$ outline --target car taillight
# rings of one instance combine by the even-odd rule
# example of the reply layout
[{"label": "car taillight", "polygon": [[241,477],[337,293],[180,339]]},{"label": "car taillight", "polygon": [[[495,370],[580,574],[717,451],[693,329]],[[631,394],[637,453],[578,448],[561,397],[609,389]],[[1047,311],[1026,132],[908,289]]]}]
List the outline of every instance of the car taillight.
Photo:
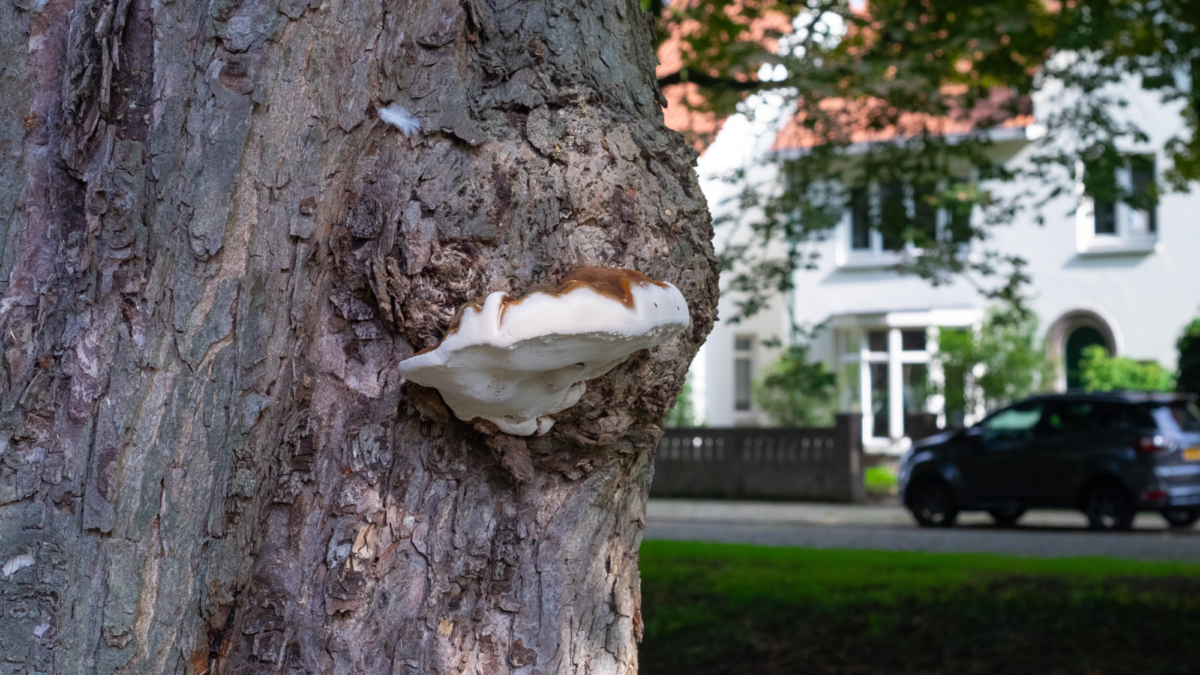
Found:
[{"label": "car taillight", "polygon": [[1140,452],[1151,453],[1164,449],[1168,447],[1168,441],[1161,435],[1156,435],[1152,436],[1146,436],[1139,439],[1137,447]]},{"label": "car taillight", "polygon": [[1168,496],[1164,490],[1149,490],[1142,493],[1141,498],[1143,502],[1159,502],[1164,500]]}]

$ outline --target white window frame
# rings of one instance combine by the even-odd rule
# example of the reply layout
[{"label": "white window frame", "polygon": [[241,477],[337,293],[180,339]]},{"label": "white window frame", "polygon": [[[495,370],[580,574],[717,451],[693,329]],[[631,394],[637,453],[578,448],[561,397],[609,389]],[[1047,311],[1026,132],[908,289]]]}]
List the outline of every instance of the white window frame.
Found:
[{"label": "white window frame", "polygon": [[[911,445],[911,439],[903,435],[903,426],[899,430],[901,437],[893,438],[890,429],[888,438],[871,436],[875,422],[869,413],[871,405],[869,363],[887,362],[889,367],[889,427],[895,418],[903,425],[903,366],[910,364],[929,364],[928,376],[931,387],[937,388],[944,384],[944,373],[936,364],[937,341],[941,328],[977,328],[983,319],[984,308],[967,306],[878,313],[848,313],[829,317],[828,324],[835,332],[836,356],[840,366],[851,363],[858,365],[858,383],[844,382],[850,386],[857,386],[857,392],[842,411],[851,412],[857,398],[858,409],[862,414],[862,431],[863,445],[868,451],[886,454],[900,454]],[[903,330],[924,330],[926,335],[925,351],[902,351],[902,334]],[[869,349],[869,331],[888,330],[888,352],[872,353]],[[925,412],[943,417],[945,413],[945,398],[935,393],[927,398],[923,407]],[[945,419],[939,419],[940,427]]]},{"label": "white window frame", "polygon": [[[859,402],[862,413],[862,436],[865,448],[890,447],[906,439],[904,426],[903,365],[923,364],[928,367],[927,376],[936,385],[940,371],[932,367],[936,332],[936,327],[878,325],[857,327],[852,330],[858,334],[859,348],[857,352],[849,351],[842,355],[842,362],[859,363]],[[888,379],[888,437],[873,436],[875,424],[873,409],[870,364],[887,363]],[[902,333],[907,330],[926,330],[926,349],[906,351],[902,349]],[[876,331],[887,331],[887,352],[871,352],[869,342],[869,334]],[[926,412],[941,415],[940,399],[932,396],[925,406]]]}]

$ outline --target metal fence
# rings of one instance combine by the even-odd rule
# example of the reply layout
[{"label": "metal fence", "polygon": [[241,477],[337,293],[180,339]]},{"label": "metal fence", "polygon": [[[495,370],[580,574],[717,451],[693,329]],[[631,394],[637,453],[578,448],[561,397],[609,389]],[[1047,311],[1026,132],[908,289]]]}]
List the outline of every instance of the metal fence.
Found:
[{"label": "metal fence", "polygon": [[817,500],[851,502],[865,499],[862,477],[861,418],[858,414],[838,414],[835,427],[792,429],[768,428],[701,428],[667,429],[658,446],[650,495],[654,497],[671,497]]}]

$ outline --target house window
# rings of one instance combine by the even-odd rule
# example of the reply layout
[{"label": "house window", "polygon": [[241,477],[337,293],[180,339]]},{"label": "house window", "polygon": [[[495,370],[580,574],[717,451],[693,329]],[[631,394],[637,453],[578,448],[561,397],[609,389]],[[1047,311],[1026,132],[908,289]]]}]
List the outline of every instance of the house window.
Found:
[{"label": "house window", "polygon": [[[893,223],[907,219],[908,215],[904,185],[901,181],[890,181],[879,185],[880,222]],[[882,248],[889,251],[900,251],[904,246],[905,242],[895,235],[895,228],[885,228],[891,231],[884,233],[881,238]]]},{"label": "house window", "polygon": [[888,331],[884,330],[873,330],[868,332],[868,351],[878,353],[886,353],[888,350]]},{"label": "house window", "polygon": [[908,414],[920,414],[925,412],[926,405],[931,392],[930,388],[929,367],[927,363],[914,363],[910,364],[903,364],[902,369],[903,378],[902,389],[904,411]]},{"label": "house window", "polygon": [[891,410],[889,398],[890,391],[888,363],[871,363],[868,371],[870,383],[870,437],[877,438],[888,438],[890,434],[890,425],[889,414]]},{"label": "house window", "polygon": [[1155,183],[1155,167],[1153,157],[1136,156],[1130,158],[1129,179],[1131,197],[1128,201],[1129,232],[1132,236],[1157,233],[1156,211],[1157,195]]},{"label": "house window", "polygon": [[751,384],[753,375],[753,356],[754,340],[753,336],[735,336],[734,341],[734,405],[735,411],[750,411],[752,406]]},{"label": "house window", "polygon": [[912,191],[913,213],[913,225],[916,230],[931,241],[936,240],[938,236],[938,228],[939,210],[937,205],[938,193],[936,184],[928,183],[914,184]]},{"label": "house window", "polygon": [[947,213],[946,224],[947,233],[951,243],[962,244],[970,243],[973,233],[970,221],[973,204],[964,201],[957,204]]},{"label": "house window", "polygon": [[852,189],[850,206],[851,212],[851,248],[855,250],[871,250],[872,227],[869,188],[861,187]]},{"label": "house window", "polygon": [[1094,233],[1098,235],[1117,235],[1117,228],[1116,204],[1115,202],[1096,199],[1094,209]]},{"label": "house window", "polygon": [[1134,155],[1126,158],[1116,169],[1090,165],[1084,169],[1094,177],[1094,172],[1109,171],[1119,197],[1115,199],[1100,197],[1085,199],[1082,219],[1080,223],[1080,252],[1105,252],[1110,249],[1124,250],[1139,247],[1151,250],[1157,235],[1157,193],[1155,181],[1155,166],[1153,156]]},{"label": "house window", "polygon": [[1115,170],[1115,186],[1127,197],[1116,202],[1097,198],[1094,202],[1094,231],[1096,235],[1139,236],[1155,233],[1157,229],[1156,216],[1156,200],[1153,157],[1131,156],[1125,166]]},{"label": "house window", "polygon": [[926,351],[927,331],[924,329],[916,329],[914,330],[905,330],[901,331],[901,336],[902,350],[906,352],[913,351]]},{"label": "house window", "polygon": [[842,245],[850,257],[841,264],[871,265],[873,260],[887,259],[893,253],[917,250],[927,242],[940,239],[965,244],[970,241],[972,230],[970,223],[972,206],[967,202],[954,209],[938,208],[939,185],[932,182],[911,184],[901,181],[888,181],[850,189],[845,222],[846,234]]}]

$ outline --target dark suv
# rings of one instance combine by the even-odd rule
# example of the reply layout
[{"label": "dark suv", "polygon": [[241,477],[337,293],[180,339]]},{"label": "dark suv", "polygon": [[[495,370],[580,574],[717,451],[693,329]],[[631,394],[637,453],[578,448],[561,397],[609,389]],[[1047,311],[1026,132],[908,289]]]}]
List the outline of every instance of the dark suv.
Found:
[{"label": "dark suv", "polygon": [[1012,525],[1031,507],[1066,507],[1082,509],[1093,529],[1114,530],[1130,528],[1137,510],[1158,510],[1172,527],[1189,527],[1200,518],[1200,413],[1193,396],[1180,394],[1108,393],[1035,396],[993,413],[973,427],[934,436],[915,443],[900,462],[899,483],[905,504],[921,526],[951,526],[961,510],[986,510],[999,525]]}]

